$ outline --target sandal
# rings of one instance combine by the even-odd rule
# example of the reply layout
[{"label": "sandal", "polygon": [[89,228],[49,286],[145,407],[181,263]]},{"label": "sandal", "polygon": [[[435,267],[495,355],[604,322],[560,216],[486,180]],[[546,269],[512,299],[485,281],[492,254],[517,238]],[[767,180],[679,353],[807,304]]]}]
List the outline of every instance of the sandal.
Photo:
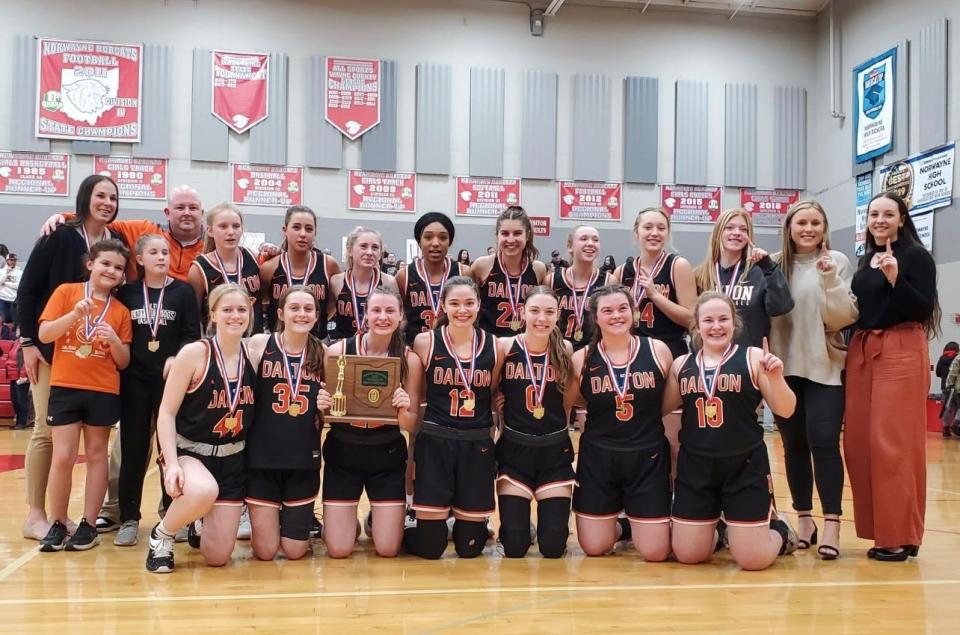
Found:
[{"label": "sandal", "polygon": [[[840,557],[840,552],[838,548],[831,545],[824,544],[818,547],[818,553],[822,560],[835,560]],[[829,518],[825,518],[823,522],[833,522],[840,523],[840,519]]]},{"label": "sandal", "polygon": [[[805,550],[810,549],[811,545],[816,545],[818,541],[818,529],[815,522],[814,525],[814,529],[808,540],[802,538],[798,538],[798,549]],[[812,514],[808,512],[809,513],[798,513],[798,521],[802,518],[812,518]],[[798,523],[798,531],[799,529],[799,521]]]}]

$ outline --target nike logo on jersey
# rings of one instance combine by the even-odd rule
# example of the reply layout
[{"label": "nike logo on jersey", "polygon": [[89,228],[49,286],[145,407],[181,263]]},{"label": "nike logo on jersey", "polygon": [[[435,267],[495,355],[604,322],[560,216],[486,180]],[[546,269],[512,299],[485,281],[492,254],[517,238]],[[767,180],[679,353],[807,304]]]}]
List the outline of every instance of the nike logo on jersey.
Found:
[{"label": "nike logo on jersey", "polygon": [[595,367],[590,367],[588,368],[588,372],[594,372],[602,368],[601,366],[597,366]]},{"label": "nike logo on jersey", "polygon": [[480,449],[481,453],[485,453],[490,449],[488,448],[482,448]]},{"label": "nike logo on jersey", "polygon": [[437,362],[445,360],[447,358],[444,356],[434,356],[433,359],[434,362]]}]

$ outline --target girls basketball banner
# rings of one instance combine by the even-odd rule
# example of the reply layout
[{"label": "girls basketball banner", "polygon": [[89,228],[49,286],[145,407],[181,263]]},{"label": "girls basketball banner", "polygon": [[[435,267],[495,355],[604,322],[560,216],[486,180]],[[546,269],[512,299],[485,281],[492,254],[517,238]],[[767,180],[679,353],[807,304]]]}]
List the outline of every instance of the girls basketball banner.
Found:
[{"label": "girls basketball banner", "polygon": [[257,53],[241,53],[213,50],[212,55],[212,82],[211,113],[237,133],[244,133],[268,117],[269,75],[269,55]]},{"label": "girls basketball banner", "polygon": [[70,154],[35,153],[0,152],[0,194],[63,196],[69,196],[69,180]]},{"label": "girls basketball banner", "polygon": [[497,216],[507,207],[521,205],[521,179],[485,178],[456,177],[456,214],[462,216]]},{"label": "girls basketball banner", "polygon": [[584,182],[560,181],[558,185],[559,199],[559,219],[564,220],[619,221],[621,217],[622,183],[608,182]]},{"label": "girls basketball banner", "polygon": [[537,236],[550,236],[551,218],[547,216],[529,216],[534,235]]},{"label": "girls basketball banner", "polygon": [[95,156],[94,161],[94,173],[111,177],[118,186],[120,198],[167,201],[167,159],[149,159],[126,157],[109,157]]},{"label": "girls basketball banner", "polygon": [[380,123],[381,63],[379,59],[367,59],[332,57],[327,57],[325,82],[326,92],[325,119],[350,140],[354,140]]},{"label": "girls basketball banner", "polygon": [[853,129],[855,149],[855,162],[861,163],[892,150],[893,140],[895,83],[895,72],[897,56],[897,49],[893,48],[853,69],[854,124]]},{"label": "girls basketball banner", "polygon": [[950,205],[952,200],[953,181],[955,157],[955,144],[949,144],[908,158],[878,169],[879,191],[892,191],[905,200],[912,216]]},{"label": "girls basketball banner", "polygon": [[751,214],[753,226],[781,227],[790,207],[799,200],[799,190],[783,189],[769,189],[765,190],[750,188],[740,188],[740,206]]},{"label": "girls basketball banner", "polygon": [[136,143],[140,141],[141,118],[142,46],[138,44],[119,44],[40,38],[38,42],[39,49],[35,133],[37,137],[61,139]]},{"label": "girls basketball banner", "polygon": [[349,191],[348,193],[349,209],[357,211],[380,211],[413,213],[416,209],[416,173],[399,173],[350,170],[348,178]]},{"label": "girls basketball banner", "polygon": [[672,222],[703,223],[714,223],[721,212],[722,186],[703,186],[661,185],[661,207],[671,218]]},{"label": "girls basketball banner", "polygon": [[233,163],[232,168],[232,203],[256,206],[288,207],[302,204],[303,167],[294,166],[280,166],[254,165],[243,163]]}]

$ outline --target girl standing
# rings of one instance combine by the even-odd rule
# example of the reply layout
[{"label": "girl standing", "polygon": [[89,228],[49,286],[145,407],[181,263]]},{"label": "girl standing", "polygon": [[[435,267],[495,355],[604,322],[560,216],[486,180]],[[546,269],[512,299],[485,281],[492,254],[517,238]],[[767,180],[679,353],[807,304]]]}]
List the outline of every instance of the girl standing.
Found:
[{"label": "girl standing", "polygon": [[346,245],[347,259],[345,272],[335,274],[331,279],[331,290],[335,300],[335,308],[334,321],[337,327],[330,335],[333,340],[345,339],[365,330],[365,315],[367,296],[380,285],[392,290],[398,290],[394,276],[380,272],[380,264],[382,241],[380,234],[375,230],[358,226],[348,235]]},{"label": "girl standing", "polygon": [[575,351],[588,345],[592,341],[594,329],[593,319],[588,309],[590,295],[607,282],[607,274],[597,270],[596,263],[600,249],[600,234],[594,227],[581,225],[575,228],[568,237],[567,248],[571,255],[572,266],[565,268],[557,268],[553,270],[552,289],[559,299],[560,306],[559,327],[564,339],[571,343]]}]

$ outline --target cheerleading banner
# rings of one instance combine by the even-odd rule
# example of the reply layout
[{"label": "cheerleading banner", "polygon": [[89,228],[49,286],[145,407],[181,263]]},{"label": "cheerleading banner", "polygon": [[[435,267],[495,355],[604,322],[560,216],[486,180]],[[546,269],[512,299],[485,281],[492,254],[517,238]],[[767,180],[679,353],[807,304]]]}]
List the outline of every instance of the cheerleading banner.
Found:
[{"label": "cheerleading banner", "polygon": [[853,96],[855,163],[861,163],[892,150],[893,142],[895,88],[895,71],[897,60],[897,49],[893,48],[853,69]]},{"label": "cheerleading banner", "polygon": [[379,59],[367,59],[332,57],[327,57],[325,84],[326,90],[325,119],[345,136],[351,140],[355,140],[380,123],[381,63]]},{"label": "cheerleading banner", "polygon": [[110,177],[117,184],[120,199],[136,199],[165,201],[167,197],[167,159],[149,159],[126,157],[111,157],[95,156],[94,161],[94,173]]},{"label": "cheerleading banner", "polygon": [[661,185],[661,207],[668,214],[673,222],[702,223],[714,223],[719,216],[721,209],[722,187],[718,186],[703,186]]},{"label": "cheerleading banner", "polygon": [[361,211],[414,212],[416,208],[416,173],[402,173],[350,170],[348,176],[348,209]]},{"label": "cheerleading banner", "polygon": [[799,200],[799,190],[785,189],[768,189],[740,188],[740,206],[750,214],[754,227],[781,227],[790,207]]},{"label": "cheerleading banner", "polygon": [[35,136],[44,138],[135,143],[140,141],[141,118],[142,46],[138,44],[119,44],[40,38],[39,43]]},{"label": "cheerleading banner", "polygon": [[0,152],[0,194],[63,196],[69,196],[69,176],[70,158],[68,154]]},{"label": "cheerleading banner", "polygon": [[456,214],[462,216],[497,216],[507,207],[521,205],[521,179],[487,178],[456,177]]},{"label": "cheerleading banner", "polygon": [[563,220],[619,221],[621,217],[622,183],[609,182],[586,182],[560,181],[558,185],[559,199],[559,218]]},{"label": "cheerleading banner", "polygon": [[282,166],[254,165],[243,163],[233,163],[232,168],[232,203],[256,206],[288,207],[302,204],[303,167],[294,166]]},{"label": "cheerleading banner", "polygon": [[534,235],[537,236],[550,236],[551,222],[551,218],[547,216],[529,216]]},{"label": "cheerleading banner", "polygon": [[237,133],[244,133],[268,117],[269,77],[269,55],[256,53],[241,53],[213,50],[212,55],[212,82],[211,113]]}]

